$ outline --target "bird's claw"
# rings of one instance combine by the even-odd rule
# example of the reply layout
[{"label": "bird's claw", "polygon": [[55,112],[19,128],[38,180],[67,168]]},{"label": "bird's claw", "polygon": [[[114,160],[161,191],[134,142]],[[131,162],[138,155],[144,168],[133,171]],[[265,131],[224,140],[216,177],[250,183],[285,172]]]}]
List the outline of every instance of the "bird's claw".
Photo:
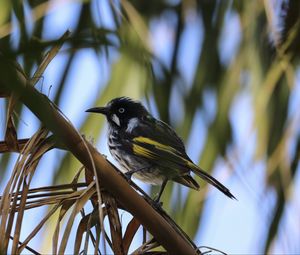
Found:
[{"label": "bird's claw", "polygon": [[154,202],[153,205],[155,208],[155,209],[160,210],[162,209],[163,204],[164,203],[160,201],[155,199],[153,202]]},{"label": "bird's claw", "polygon": [[128,172],[126,173],[124,173],[125,178],[126,176],[127,181],[131,181],[132,173]]},{"label": "bird's claw", "polygon": [[164,203],[160,201],[160,197],[158,193],[153,199],[154,204],[153,202],[153,204],[156,209],[161,209],[163,204]]}]

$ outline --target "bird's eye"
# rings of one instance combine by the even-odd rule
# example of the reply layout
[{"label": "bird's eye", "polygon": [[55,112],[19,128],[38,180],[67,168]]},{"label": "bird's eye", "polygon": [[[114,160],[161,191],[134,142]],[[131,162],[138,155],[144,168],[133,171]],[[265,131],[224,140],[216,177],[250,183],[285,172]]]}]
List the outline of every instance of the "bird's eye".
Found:
[{"label": "bird's eye", "polygon": [[120,108],[118,109],[119,113],[124,113],[125,111],[125,109],[124,108]]}]

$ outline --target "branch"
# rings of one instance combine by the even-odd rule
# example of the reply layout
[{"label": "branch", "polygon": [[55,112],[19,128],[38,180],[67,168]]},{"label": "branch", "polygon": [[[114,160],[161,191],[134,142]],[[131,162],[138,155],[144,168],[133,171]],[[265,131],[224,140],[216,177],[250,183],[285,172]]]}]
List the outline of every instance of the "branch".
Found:
[{"label": "branch", "polygon": [[16,151],[16,149],[9,146],[6,141],[0,141],[0,155],[1,153],[12,152],[21,152],[25,145],[28,141],[30,139],[19,139],[18,141],[17,139],[18,147],[17,145],[18,149]]},{"label": "branch", "polygon": [[193,247],[193,244],[187,241],[188,240],[175,231],[158,212],[157,212],[135,191],[130,186],[97,151],[90,143],[84,141],[83,139],[74,128],[62,115],[49,99],[40,93],[33,87],[22,73],[15,68],[13,64],[0,53],[0,68],[2,75],[0,75],[0,91],[4,90],[8,94],[12,93],[17,95],[20,101],[26,105],[57,138],[87,169],[93,169],[94,166],[100,182],[126,209],[140,221],[163,247],[171,254],[195,254],[196,252]]}]

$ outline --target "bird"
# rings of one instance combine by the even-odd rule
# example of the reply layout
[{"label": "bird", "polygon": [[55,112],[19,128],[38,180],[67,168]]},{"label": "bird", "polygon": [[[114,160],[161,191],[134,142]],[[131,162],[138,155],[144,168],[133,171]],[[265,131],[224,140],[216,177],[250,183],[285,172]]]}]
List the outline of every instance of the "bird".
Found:
[{"label": "bird", "polygon": [[200,187],[196,180],[192,177],[191,173],[195,174],[216,188],[228,197],[232,199],[236,199],[234,195],[221,183],[216,179],[207,173],[190,159],[186,152],[185,146],[182,140],[176,133],[173,128],[164,122],[152,116],[146,108],[140,102],[127,97],[120,97],[112,99],[105,107],[95,107],[87,109],[86,112],[104,114],[108,122],[108,147],[110,152],[113,157],[119,164],[123,173],[130,179],[132,176],[144,182],[154,185],[162,185],[155,200],[158,203],[168,181],[173,181],[199,191]]}]

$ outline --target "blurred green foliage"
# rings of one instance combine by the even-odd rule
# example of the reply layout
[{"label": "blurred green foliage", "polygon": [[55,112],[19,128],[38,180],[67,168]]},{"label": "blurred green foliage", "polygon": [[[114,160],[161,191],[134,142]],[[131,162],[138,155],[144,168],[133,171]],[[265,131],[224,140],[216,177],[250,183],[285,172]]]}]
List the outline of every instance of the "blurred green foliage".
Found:
[{"label": "blurred green foliage", "polygon": [[[53,84],[56,88],[55,103],[59,105],[65,99],[62,93],[71,70],[72,64],[78,51],[86,48],[93,49],[96,58],[106,57],[111,66],[110,76],[106,86],[99,88],[98,97],[92,105],[103,105],[112,98],[123,95],[154,101],[161,119],[172,124],[177,119],[172,108],[173,93],[177,91],[176,106],[183,109],[180,123],[176,123],[177,130],[186,141],[189,137],[197,112],[202,108],[205,94],[208,90],[216,96],[216,112],[212,121],[205,123],[207,130],[203,150],[199,156],[199,163],[204,169],[211,170],[219,157],[227,158],[227,149],[233,142],[232,136],[235,123],[231,123],[230,114],[236,96],[243,91],[251,93],[254,121],[252,130],[257,133],[256,153],[257,159],[266,161],[266,185],[275,188],[277,196],[276,203],[272,211],[263,252],[270,252],[271,243],[275,240],[287,200],[287,191],[292,183],[297,170],[299,154],[299,134],[290,126],[294,124],[293,116],[288,118],[289,103],[295,82],[295,73],[299,63],[299,20],[300,2],[291,0],[285,1],[274,11],[271,1],[196,1],[191,0],[173,1],[108,1],[109,13],[113,19],[113,27],[106,27],[92,10],[97,6],[97,1],[83,1],[78,4],[80,10],[76,22],[76,27],[66,44],[66,63],[60,75],[60,82]],[[0,50],[10,58],[21,60],[25,71],[29,77],[48,49],[57,43],[57,38],[43,39],[47,33],[45,21],[54,1],[9,1],[1,0],[0,5]],[[164,196],[165,206],[189,235],[194,236],[198,230],[204,203],[204,193],[189,192],[186,201],[175,204],[171,203],[173,186],[169,185]],[[172,46],[169,50],[170,59],[167,63],[155,54],[149,41],[151,24],[160,18],[166,21],[171,16],[173,21],[168,21],[173,38]],[[195,70],[191,84],[186,81],[184,71],[179,66],[182,54],[187,54],[189,50],[184,43],[184,36],[191,23],[203,32],[196,63],[185,63],[186,67]],[[224,38],[221,36],[230,15],[235,15],[239,23],[239,41],[229,62],[222,61]],[[79,163],[70,155],[65,155],[61,160],[54,179],[56,183],[75,174],[64,169],[78,169]],[[96,140],[100,136],[104,121],[88,115],[81,128],[81,132],[91,134]],[[296,144],[289,161],[285,159],[287,142],[291,136]],[[0,157],[1,172],[0,176],[4,175],[7,168],[8,155]],[[20,36],[13,39],[11,31],[18,27]],[[275,17],[282,29],[274,29]],[[17,114],[21,113],[21,106],[17,106]]]}]

